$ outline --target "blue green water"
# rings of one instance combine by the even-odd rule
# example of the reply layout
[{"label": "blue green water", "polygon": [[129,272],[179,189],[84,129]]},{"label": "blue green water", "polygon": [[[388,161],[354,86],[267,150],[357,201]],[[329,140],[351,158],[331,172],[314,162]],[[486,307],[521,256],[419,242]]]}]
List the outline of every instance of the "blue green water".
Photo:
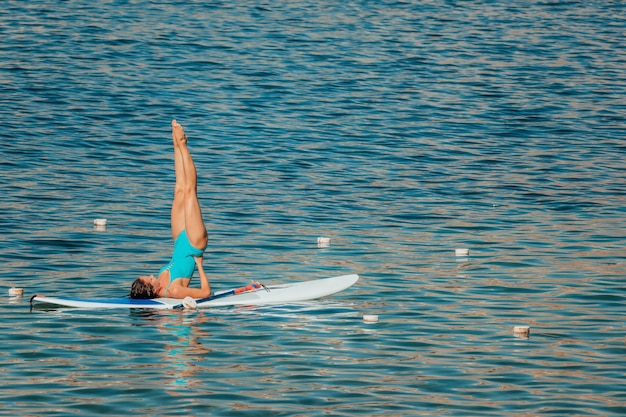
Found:
[{"label": "blue green water", "polygon": [[[610,1],[308,1],[6,1],[0,14],[0,108],[2,119],[0,230],[0,416],[182,415],[253,416],[618,416],[626,414],[626,175],[626,5]],[[158,271],[170,255],[169,211],[174,179],[169,125],[174,117],[185,126],[200,178],[199,191],[210,238],[205,265],[215,291],[258,280],[274,284],[352,273],[362,275],[358,285],[329,299],[298,305],[171,312],[55,310],[30,312],[28,300],[34,293],[108,298],[126,294],[135,276]],[[515,325],[531,326],[529,339],[514,337]],[[95,218],[109,219],[106,231],[93,230]],[[7,291],[14,286],[25,289],[23,298],[11,298]],[[331,236],[331,246],[317,247],[317,236]],[[363,314],[379,314],[379,323],[363,323]],[[455,257],[455,248],[470,248],[470,257]]]}]

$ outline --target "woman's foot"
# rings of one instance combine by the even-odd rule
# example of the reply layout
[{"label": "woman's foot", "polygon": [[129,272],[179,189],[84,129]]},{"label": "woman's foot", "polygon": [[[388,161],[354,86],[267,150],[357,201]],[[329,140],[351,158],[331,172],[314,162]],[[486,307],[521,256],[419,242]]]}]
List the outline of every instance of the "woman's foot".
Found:
[{"label": "woman's foot", "polygon": [[173,140],[176,145],[186,145],[187,141],[187,138],[184,132],[184,130],[182,126],[174,119],[172,122],[172,136]]}]

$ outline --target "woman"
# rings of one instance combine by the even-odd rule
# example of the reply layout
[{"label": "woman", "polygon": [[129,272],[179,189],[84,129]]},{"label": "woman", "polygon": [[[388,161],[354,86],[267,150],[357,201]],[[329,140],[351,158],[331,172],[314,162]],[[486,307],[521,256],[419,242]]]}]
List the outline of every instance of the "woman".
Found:
[{"label": "woman", "polygon": [[[197,175],[195,166],[187,146],[187,138],[181,125],[173,119],[172,124],[172,136],[174,147],[175,170],[176,176],[175,193],[171,213],[171,220],[172,236],[174,240],[174,248],[171,261],[160,270],[158,277],[153,275],[140,277],[132,283],[130,298],[155,298],[159,297],[182,298],[189,296],[195,298],[202,298],[210,295],[211,291],[208,279],[202,267],[203,254],[208,242],[208,234],[202,218],[200,206],[197,195]],[[190,288],[189,284],[196,265],[200,276],[201,288]]]}]

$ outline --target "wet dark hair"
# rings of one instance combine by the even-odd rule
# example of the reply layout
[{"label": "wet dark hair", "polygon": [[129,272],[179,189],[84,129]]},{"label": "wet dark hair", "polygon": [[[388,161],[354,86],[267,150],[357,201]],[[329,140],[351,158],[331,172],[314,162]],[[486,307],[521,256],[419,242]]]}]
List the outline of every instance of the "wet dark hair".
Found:
[{"label": "wet dark hair", "polygon": [[139,278],[133,282],[131,289],[130,297],[134,299],[150,299],[157,298],[157,294],[156,294],[152,285],[146,283]]}]

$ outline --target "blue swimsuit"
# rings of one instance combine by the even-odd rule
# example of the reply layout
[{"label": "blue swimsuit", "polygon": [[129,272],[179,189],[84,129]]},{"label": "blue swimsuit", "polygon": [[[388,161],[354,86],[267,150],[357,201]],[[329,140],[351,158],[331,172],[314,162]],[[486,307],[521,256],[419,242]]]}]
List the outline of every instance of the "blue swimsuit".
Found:
[{"label": "blue swimsuit", "polygon": [[175,240],[173,253],[170,262],[159,271],[159,276],[164,270],[169,270],[170,276],[170,282],[166,289],[165,296],[166,296],[170,286],[173,281],[178,278],[191,278],[194,272],[196,266],[194,258],[201,256],[206,248],[200,249],[193,247],[189,241],[185,230],[183,230]]}]

